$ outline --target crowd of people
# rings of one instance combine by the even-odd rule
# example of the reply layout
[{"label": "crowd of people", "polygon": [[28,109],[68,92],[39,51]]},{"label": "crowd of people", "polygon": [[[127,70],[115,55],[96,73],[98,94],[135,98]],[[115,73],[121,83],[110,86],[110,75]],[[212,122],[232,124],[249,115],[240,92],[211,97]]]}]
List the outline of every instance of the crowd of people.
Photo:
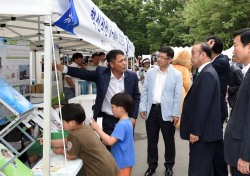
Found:
[{"label": "crowd of people", "polygon": [[[197,176],[226,176],[230,175],[236,176],[250,175],[250,77],[250,27],[234,32],[234,56],[231,63],[222,53],[223,49],[223,41],[215,36],[208,37],[204,41],[193,45],[191,52],[183,51],[175,55],[173,49],[167,45],[158,49],[155,63],[153,67],[150,58],[139,59],[141,66],[136,72],[127,69],[127,62],[124,53],[120,50],[111,50],[103,57],[94,63],[95,69],[80,68],[81,66],[73,56],[74,65],[67,66],[58,64],[57,69],[66,74],[66,78],[77,78],[89,81],[95,82],[97,96],[93,107],[94,115],[90,126],[82,125],[84,118],[78,121],[78,111],[85,117],[83,109],[78,110],[73,107],[62,113],[65,129],[69,131],[70,135],[67,139],[67,158],[80,157],[84,163],[84,175],[110,175],[130,176],[132,168],[135,164],[135,154],[133,132],[138,114],[145,120],[147,136],[147,158],[148,168],[144,175],[149,176],[153,175],[158,166],[158,143],[160,129],[163,137],[165,148],[165,176],[172,176],[175,162],[175,128],[180,128],[180,138],[189,141],[189,164],[187,173],[182,175]],[[103,151],[99,140],[91,141],[85,141],[85,127],[90,136],[94,136],[91,131],[92,129],[96,131],[111,154],[107,151],[99,153],[95,150]],[[103,117],[102,127],[98,126],[96,122],[98,117]],[[223,136],[223,125],[227,121],[227,125]],[[139,81],[143,86],[139,92]],[[106,161],[97,158],[105,156]],[[108,171],[102,170],[105,165]],[[231,109],[228,113],[228,104]],[[97,160],[101,162],[96,165]],[[113,158],[116,163],[113,165]],[[78,58],[83,60],[82,56]]]}]

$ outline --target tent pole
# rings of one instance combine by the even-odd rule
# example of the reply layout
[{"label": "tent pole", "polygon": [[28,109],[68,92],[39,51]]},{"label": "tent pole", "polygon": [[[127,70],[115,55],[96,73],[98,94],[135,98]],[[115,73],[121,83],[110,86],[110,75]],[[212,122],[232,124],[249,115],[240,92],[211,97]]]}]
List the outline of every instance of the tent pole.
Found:
[{"label": "tent pole", "polygon": [[50,174],[50,161],[51,141],[51,115],[50,117],[51,112],[50,107],[51,109],[51,97],[52,77],[51,79],[52,71],[52,45],[51,43],[52,39],[51,26],[51,16],[49,15],[45,15],[44,36],[44,87],[44,119],[43,140],[43,175],[45,176],[49,176]]}]

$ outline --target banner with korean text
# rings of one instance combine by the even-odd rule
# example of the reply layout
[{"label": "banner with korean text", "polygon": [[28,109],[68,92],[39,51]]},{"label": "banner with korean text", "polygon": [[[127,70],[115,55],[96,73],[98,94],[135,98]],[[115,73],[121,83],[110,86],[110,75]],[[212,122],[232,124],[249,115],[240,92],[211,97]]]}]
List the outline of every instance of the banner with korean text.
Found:
[{"label": "banner with korean text", "polygon": [[135,48],[132,42],[128,38],[117,26],[117,25],[108,18],[91,0],[69,0],[68,6],[64,14],[54,23],[59,27],[69,32],[74,34],[85,41],[86,41],[107,51],[114,49],[119,49],[123,51],[128,57],[133,57]]}]

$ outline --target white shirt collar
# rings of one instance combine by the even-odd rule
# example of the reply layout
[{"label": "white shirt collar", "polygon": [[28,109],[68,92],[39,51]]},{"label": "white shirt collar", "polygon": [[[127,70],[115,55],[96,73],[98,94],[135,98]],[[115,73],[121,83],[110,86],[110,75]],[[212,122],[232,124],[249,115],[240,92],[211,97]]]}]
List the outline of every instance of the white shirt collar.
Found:
[{"label": "white shirt collar", "polygon": [[71,66],[77,67],[81,67],[79,65],[74,62],[72,62]]},{"label": "white shirt collar", "polygon": [[170,64],[166,71],[167,72],[162,72],[160,69],[160,67],[156,67],[157,70],[162,74],[166,74],[169,70],[172,65]]},{"label": "white shirt collar", "polygon": [[114,78],[115,78],[118,80],[120,80],[124,78],[124,72],[121,78],[120,79],[117,79],[114,75],[111,70],[111,79]]},{"label": "white shirt collar", "polygon": [[198,72],[201,73],[201,72],[205,66],[209,64],[211,62],[207,62],[205,63],[199,67]]},{"label": "white shirt collar", "polygon": [[245,75],[249,69],[250,67],[250,63],[242,69],[242,72],[245,78]]}]

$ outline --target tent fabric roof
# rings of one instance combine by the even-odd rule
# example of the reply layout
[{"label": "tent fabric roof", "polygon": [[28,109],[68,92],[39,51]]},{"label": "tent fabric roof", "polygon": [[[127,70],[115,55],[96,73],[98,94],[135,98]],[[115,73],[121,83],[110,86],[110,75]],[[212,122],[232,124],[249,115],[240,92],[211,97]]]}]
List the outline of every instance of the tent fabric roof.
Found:
[{"label": "tent fabric roof", "polygon": [[63,12],[62,10],[66,8],[69,4],[69,0],[0,0],[0,5],[1,3],[0,10],[0,14],[15,15],[37,15],[56,14],[62,14]]},{"label": "tent fabric roof", "polygon": [[[30,46],[32,50],[36,51],[43,50],[44,40],[44,16],[40,15],[17,15],[13,16],[5,15],[0,15],[0,26],[3,28],[0,28],[0,36],[7,38],[10,38],[14,40],[25,39],[30,41]],[[53,34],[54,42],[59,48],[61,53],[65,53],[66,54],[77,51],[81,52],[85,52],[100,51],[101,49],[81,39],[74,35],[70,34],[55,26],[53,26]],[[52,20],[57,18],[57,15],[53,15],[53,19]]]},{"label": "tent fabric roof", "polygon": [[[8,1],[4,0],[0,0],[0,36],[8,38],[19,39],[27,39],[31,44],[31,50],[43,50],[44,38],[44,14],[52,14],[52,24],[61,16],[65,13],[65,9],[68,9],[70,4],[69,0],[21,0],[12,0]],[[92,52],[107,51],[111,49],[106,46],[94,45],[92,41],[84,41],[87,37],[82,37],[84,40],[61,29],[59,27],[53,26],[53,34],[54,42],[59,48],[61,53],[65,53],[66,54],[78,51],[84,53],[85,52],[89,53]],[[96,6],[89,0],[83,3],[89,3],[93,6]],[[131,46],[133,51],[134,51],[133,43]],[[130,53],[130,58],[134,53]]]}]

